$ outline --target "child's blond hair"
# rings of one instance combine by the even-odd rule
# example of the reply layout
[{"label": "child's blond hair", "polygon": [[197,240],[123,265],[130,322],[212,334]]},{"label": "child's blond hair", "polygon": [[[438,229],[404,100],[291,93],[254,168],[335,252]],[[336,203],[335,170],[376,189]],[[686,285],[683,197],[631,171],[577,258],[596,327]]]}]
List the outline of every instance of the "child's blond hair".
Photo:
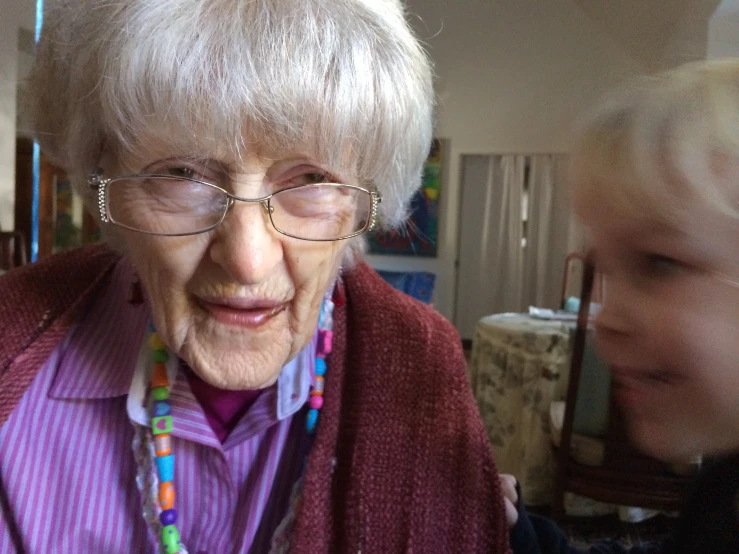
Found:
[{"label": "child's blond hair", "polygon": [[703,199],[718,211],[739,219],[739,58],[689,63],[673,70],[636,80],[609,95],[596,111],[584,122],[573,145],[570,173],[576,204],[585,199],[593,199],[636,217],[655,218],[668,225],[698,199]]}]

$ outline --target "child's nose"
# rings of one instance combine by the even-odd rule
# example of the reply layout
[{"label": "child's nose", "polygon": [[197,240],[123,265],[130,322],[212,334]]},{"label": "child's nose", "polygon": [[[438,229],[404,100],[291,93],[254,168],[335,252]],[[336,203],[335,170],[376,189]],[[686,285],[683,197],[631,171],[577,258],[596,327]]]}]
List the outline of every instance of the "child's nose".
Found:
[{"label": "child's nose", "polygon": [[599,342],[603,341],[610,342],[618,340],[628,336],[633,328],[634,292],[631,285],[624,280],[604,277],[604,295],[601,308],[595,320],[596,331]]}]

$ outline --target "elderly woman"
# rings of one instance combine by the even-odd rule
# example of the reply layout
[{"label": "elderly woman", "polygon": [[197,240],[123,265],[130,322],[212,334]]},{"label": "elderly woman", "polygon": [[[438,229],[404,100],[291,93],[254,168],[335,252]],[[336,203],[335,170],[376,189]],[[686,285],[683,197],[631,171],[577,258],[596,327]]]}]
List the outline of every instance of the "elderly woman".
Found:
[{"label": "elderly woman", "polygon": [[68,172],[107,236],[107,243],[74,251],[7,273],[0,282],[0,498],[0,551],[73,553],[92,552],[315,553],[326,552],[508,552],[505,511],[489,445],[466,381],[464,361],[456,332],[438,314],[391,289],[361,260],[362,235],[379,223],[398,224],[416,187],[431,138],[432,88],[429,61],[408,29],[399,0],[99,0],[67,0],[49,5],[31,84],[38,138],[47,155]]}]

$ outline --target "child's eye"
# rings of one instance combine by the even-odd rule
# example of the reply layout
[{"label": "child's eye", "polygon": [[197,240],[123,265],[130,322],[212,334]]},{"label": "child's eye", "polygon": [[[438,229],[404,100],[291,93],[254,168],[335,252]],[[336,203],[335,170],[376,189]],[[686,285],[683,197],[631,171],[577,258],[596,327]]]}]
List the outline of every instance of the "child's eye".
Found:
[{"label": "child's eye", "polygon": [[646,274],[653,277],[672,277],[680,273],[686,268],[685,264],[673,258],[659,254],[646,254],[644,257],[644,269]]}]

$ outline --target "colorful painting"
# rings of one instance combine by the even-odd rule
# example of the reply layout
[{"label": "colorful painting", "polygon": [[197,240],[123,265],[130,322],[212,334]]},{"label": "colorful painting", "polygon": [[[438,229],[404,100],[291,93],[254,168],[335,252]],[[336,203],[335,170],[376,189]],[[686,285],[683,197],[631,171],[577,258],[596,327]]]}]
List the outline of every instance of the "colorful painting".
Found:
[{"label": "colorful painting", "polygon": [[396,231],[380,231],[372,233],[369,238],[370,252],[376,254],[385,254],[430,257],[437,257],[437,251],[439,216],[439,200],[441,187],[442,169],[441,145],[439,139],[434,139],[427,162],[424,167],[421,189],[415,195],[411,203],[411,214],[404,227]]},{"label": "colorful painting", "polygon": [[55,209],[54,252],[74,248],[81,245],[81,228],[76,224],[74,216],[74,193],[70,181],[66,179],[59,179],[56,183]]}]

